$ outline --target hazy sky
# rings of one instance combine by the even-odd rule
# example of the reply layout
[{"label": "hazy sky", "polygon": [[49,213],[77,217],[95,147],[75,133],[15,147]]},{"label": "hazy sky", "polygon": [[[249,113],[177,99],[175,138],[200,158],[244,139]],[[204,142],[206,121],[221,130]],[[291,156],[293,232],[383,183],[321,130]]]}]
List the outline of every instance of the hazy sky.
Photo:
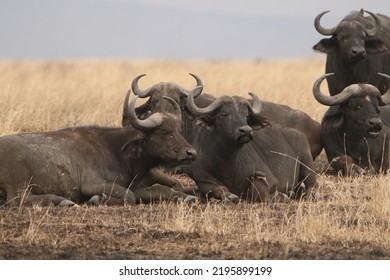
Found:
[{"label": "hazy sky", "polygon": [[272,0],[146,0],[0,0],[0,59],[9,58],[23,59],[36,58],[52,59],[71,58],[168,58],[237,59],[301,57],[315,55],[311,48],[321,37],[314,29],[313,22],[315,16],[326,9],[332,12],[323,17],[323,26],[335,26],[349,11],[363,9],[390,15],[390,0],[345,1],[339,0],[310,1]]}]

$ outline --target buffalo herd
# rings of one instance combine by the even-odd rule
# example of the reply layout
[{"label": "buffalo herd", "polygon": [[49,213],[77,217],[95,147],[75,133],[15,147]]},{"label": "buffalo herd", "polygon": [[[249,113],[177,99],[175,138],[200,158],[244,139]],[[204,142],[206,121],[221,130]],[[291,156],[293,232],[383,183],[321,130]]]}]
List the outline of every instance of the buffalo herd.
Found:
[{"label": "buffalo herd", "polygon": [[[313,96],[319,103],[329,107],[320,124],[304,112],[283,105],[261,100],[255,93],[249,92],[248,97],[203,93],[203,81],[195,74],[190,74],[197,84],[191,90],[170,82],[161,82],[143,90],[137,83],[145,74],[135,77],[124,101],[122,127],[114,128],[92,126],[70,127],[55,131],[16,134],[0,137],[0,203],[6,205],[77,205],[81,203],[92,205],[106,204],[115,205],[169,201],[189,203],[201,199],[233,203],[241,201],[256,202],[286,202],[292,199],[301,200],[315,200],[320,199],[314,161],[323,149],[331,167],[339,176],[361,176],[365,174],[387,173],[390,168],[390,153],[389,148],[390,128],[390,17],[362,10],[352,12],[341,20],[336,27],[325,27],[319,22],[328,11],[320,13],[314,20],[315,29],[321,34],[328,37],[320,40],[312,49],[326,54],[325,74],[313,82]],[[181,182],[171,172],[184,173],[194,181],[195,185],[193,189],[184,188]],[[321,91],[320,86],[325,79],[328,84],[329,95]],[[136,98],[144,99],[144,104],[136,107]]]}]

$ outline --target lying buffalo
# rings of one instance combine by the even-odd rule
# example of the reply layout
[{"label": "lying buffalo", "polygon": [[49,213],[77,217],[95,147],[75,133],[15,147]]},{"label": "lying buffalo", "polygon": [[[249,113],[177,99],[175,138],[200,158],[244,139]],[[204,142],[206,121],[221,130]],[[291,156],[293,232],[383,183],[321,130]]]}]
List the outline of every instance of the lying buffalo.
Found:
[{"label": "lying buffalo", "polygon": [[94,204],[102,203],[119,204],[127,203],[132,204],[138,201],[149,201],[155,199],[190,200],[194,198],[175,190],[157,183],[167,183],[151,171],[155,167],[160,165],[173,166],[187,164],[195,160],[196,152],[181,135],[179,131],[181,115],[178,105],[175,101],[167,98],[174,108],[174,114],[163,112],[153,114],[145,120],[137,119],[135,112],[136,97],[129,104],[128,113],[131,128],[73,127],[55,131],[4,136],[0,138],[0,193],[6,197],[6,203],[12,205],[24,203],[29,204],[37,204],[72,205],[79,203],[88,202]]},{"label": "lying buffalo", "polygon": [[225,201],[237,202],[240,198],[250,201],[270,201],[276,192],[284,193],[293,198],[310,197],[315,191],[317,185],[316,176],[313,170],[313,162],[308,141],[303,134],[294,129],[270,127],[268,122],[261,114],[262,107],[261,102],[255,94],[251,93],[252,101],[236,96],[223,96],[216,99],[207,107],[201,108],[196,105],[192,93],[188,96],[187,105],[192,115],[196,116],[196,124],[199,125],[198,132],[192,143],[198,154],[197,160],[187,167],[187,173],[196,183],[199,191],[207,196]]},{"label": "lying buffalo", "polygon": [[[132,84],[132,90],[139,97],[148,99],[144,104],[136,108],[137,115],[141,118],[147,116],[148,112],[159,112],[173,109],[163,97],[166,96],[170,97],[180,104],[181,109],[183,113],[182,133],[191,144],[196,136],[197,127],[194,122],[194,117],[189,111],[187,105],[187,98],[189,94],[193,94],[195,104],[200,107],[206,107],[212,103],[216,99],[213,95],[202,93],[203,83],[199,77],[194,74],[190,74],[196,81],[196,87],[190,90],[184,88],[174,83],[165,82],[161,82],[142,90],[138,84],[140,78],[144,77],[145,73],[133,79]],[[314,120],[304,112],[293,109],[287,106],[270,102],[262,102],[262,115],[268,119],[273,127],[287,127],[296,129],[305,134],[309,142],[313,159],[319,155],[322,150],[321,140],[320,142],[321,127],[320,123]],[[123,126],[127,126],[129,122],[124,110],[122,122]],[[125,99],[124,106],[125,110],[127,101]]]},{"label": "lying buffalo", "polygon": [[275,103],[267,101],[262,101],[262,108],[261,115],[266,118],[270,123],[272,127],[288,128],[292,128],[297,130],[305,135],[308,141],[310,148],[313,160],[320,154],[323,148],[320,137],[321,133],[321,124],[313,119],[307,114],[304,112],[290,107],[286,105],[280,104]]},{"label": "lying buffalo", "polygon": [[[328,110],[325,115],[322,122],[322,140],[329,162],[336,171],[341,172],[346,175],[351,174],[362,174],[368,171],[377,173],[380,172],[387,172],[389,168],[390,106],[383,106],[390,103],[390,88],[383,96],[377,88],[369,84],[354,84],[347,87],[338,94],[333,96],[327,96],[321,92],[320,87],[323,80],[333,75],[333,73],[329,73],[317,79],[313,87],[313,92],[316,99],[319,103],[327,106],[331,106],[332,110]],[[390,83],[390,76],[383,74],[379,74],[384,78]]]}]

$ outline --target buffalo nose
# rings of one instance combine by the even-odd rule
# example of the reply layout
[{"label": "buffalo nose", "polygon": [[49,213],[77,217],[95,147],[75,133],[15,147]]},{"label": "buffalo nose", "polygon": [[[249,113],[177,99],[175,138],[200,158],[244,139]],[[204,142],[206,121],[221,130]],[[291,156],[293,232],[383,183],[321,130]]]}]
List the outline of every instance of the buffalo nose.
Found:
[{"label": "buffalo nose", "polygon": [[366,50],[363,48],[352,48],[351,51],[351,55],[355,57],[364,57],[366,53]]},{"label": "buffalo nose", "polygon": [[251,135],[252,133],[252,128],[249,126],[243,126],[239,127],[238,131],[240,135]]},{"label": "buffalo nose", "polygon": [[197,155],[197,151],[196,153],[195,149],[190,148],[192,149],[187,149],[186,152],[188,158],[191,159],[195,160]]},{"label": "buffalo nose", "polygon": [[382,122],[380,118],[371,118],[368,123],[369,123],[370,127],[374,127],[381,128],[382,124]]}]

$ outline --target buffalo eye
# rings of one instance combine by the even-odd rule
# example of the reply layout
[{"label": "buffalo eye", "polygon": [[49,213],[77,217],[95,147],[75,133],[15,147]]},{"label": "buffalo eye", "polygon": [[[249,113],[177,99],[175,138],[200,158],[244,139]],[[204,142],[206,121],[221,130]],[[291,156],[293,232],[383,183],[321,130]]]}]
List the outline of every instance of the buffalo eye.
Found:
[{"label": "buffalo eye", "polygon": [[229,113],[225,112],[221,112],[221,116],[224,117],[228,117],[229,115]]},{"label": "buffalo eye", "polygon": [[173,135],[172,131],[166,130],[164,130],[163,133],[163,135],[167,137],[171,137],[172,139]]},{"label": "buffalo eye", "polygon": [[354,105],[353,108],[353,110],[357,111],[361,109],[362,106],[360,105]]}]

